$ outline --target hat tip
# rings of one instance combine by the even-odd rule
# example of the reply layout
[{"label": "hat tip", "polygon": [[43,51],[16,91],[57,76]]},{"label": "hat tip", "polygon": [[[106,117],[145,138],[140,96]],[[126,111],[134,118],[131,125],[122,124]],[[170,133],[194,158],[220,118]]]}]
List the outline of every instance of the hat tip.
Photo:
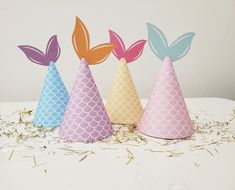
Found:
[{"label": "hat tip", "polygon": [[164,59],[164,62],[169,63],[173,62],[172,61],[170,57],[168,56],[167,55]]}]

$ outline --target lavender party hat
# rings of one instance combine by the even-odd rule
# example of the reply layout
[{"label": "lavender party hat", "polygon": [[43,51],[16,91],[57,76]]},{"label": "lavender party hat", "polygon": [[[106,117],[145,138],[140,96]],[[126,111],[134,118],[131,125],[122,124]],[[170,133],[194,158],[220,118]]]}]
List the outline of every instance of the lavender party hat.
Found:
[{"label": "lavender party hat", "polygon": [[143,133],[150,136],[159,138],[170,139],[185,138],[193,135],[194,131],[193,125],[189,115],[179,83],[177,79],[175,71],[172,62],[177,60],[181,58],[189,51],[192,39],[195,34],[193,33],[187,33],[178,38],[169,48],[167,42],[167,41],[163,33],[155,26],[151,24],[148,24],[149,44],[151,48],[158,58],[160,58],[163,62],[157,81],[154,87],[149,99],[141,120],[139,130]]},{"label": "lavender party hat", "polygon": [[53,127],[60,127],[64,114],[69,98],[69,96],[62,80],[55,65],[55,61],[56,62],[60,54],[60,48],[56,36],[52,36],[49,41],[47,47],[45,54],[38,49],[31,46],[24,45],[18,46],[32,62],[36,63],[41,65],[48,66],[48,70],[47,74],[42,91],[41,92],[40,98],[35,114],[33,122],[36,126]]},{"label": "lavender party hat", "polygon": [[70,95],[70,99],[66,110],[64,119],[61,127],[59,133],[62,138],[73,141],[92,141],[105,138],[111,135],[113,131],[109,118],[105,110],[104,105],[101,98],[94,80],[93,78],[86,60],[82,59],[80,63],[80,67],[75,80],[72,91]]},{"label": "lavender party hat", "polygon": [[72,90],[70,97],[59,133],[60,137],[66,140],[75,141],[85,142],[99,140],[103,139],[113,134],[113,129],[100,95],[90,70],[88,64],[96,64],[100,63],[105,60],[113,49],[113,45],[108,43],[97,46],[93,48],[90,48],[90,40],[88,32],[85,26],[80,19],[76,18],[76,23],[74,32],[72,37],[73,41],[74,48],[78,56],[81,60],[80,65]]}]

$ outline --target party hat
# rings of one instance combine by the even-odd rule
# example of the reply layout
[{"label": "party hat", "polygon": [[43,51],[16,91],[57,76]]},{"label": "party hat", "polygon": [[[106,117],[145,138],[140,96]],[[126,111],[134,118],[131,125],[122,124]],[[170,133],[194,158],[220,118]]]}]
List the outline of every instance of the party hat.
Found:
[{"label": "party hat", "polygon": [[119,59],[119,64],[118,69],[113,81],[112,86],[107,98],[106,107],[109,116],[112,123],[131,124],[140,122],[143,110],[141,103],[134,84],[130,73],[127,64],[139,58],[143,51],[144,46],[147,40],[140,40],[136,42],[132,45],[125,51],[125,46],[123,41],[119,35],[112,31],[109,31],[110,35],[110,42],[116,45],[113,50],[113,54]]},{"label": "party hat", "polygon": [[189,51],[193,36],[196,34],[192,33],[187,33],[178,38],[173,44],[169,47],[165,36],[157,27],[151,24],[147,24],[148,28],[149,42],[150,47],[158,58],[160,58],[163,62],[157,81],[154,87],[142,117],[139,130],[143,133],[150,136],[159,138],[170,139],[185,138],[193,135],[194,131],[193,125],[188,112],[176,75],[172,62],[177,60],[183,57]]},{"label": "party hat", "polygon": [[74,141],[84,141],[82,142],[93,141],[103,139],[113,134],[113,129],[100,95],[90,70],[88,64],[97,64],[102,62],[106,59],[113,49],[113,45],[109,43],[103,44],[90,49],[90,39],[89,34],[85,26],[80,19],[76,17],[76,23],[74,32],[72,37],[73,43],[74,48],[78,56],[81,60],[80,65],[72,90],[69,102],[67,106],[65,114],[59,133],[60,137],[67,140]]},{"label": "party hat", "polygon": [[26,45],[22,45],[18,46],[32,62],[45,66],[48,66],[48,70],[47,74],[42,91],[41,92],[40,98],[35,114],[33,122],[36,126],[53,127],[59,127],[62,121],[64,114],[69,98],[69,96],[62,80],[55,65],[55,63],[59,57],[60,53],[60,48],[56,36],[52,36],[49,41],[47,45],[46,52],[45,54],[38,49],[31,46]]}]

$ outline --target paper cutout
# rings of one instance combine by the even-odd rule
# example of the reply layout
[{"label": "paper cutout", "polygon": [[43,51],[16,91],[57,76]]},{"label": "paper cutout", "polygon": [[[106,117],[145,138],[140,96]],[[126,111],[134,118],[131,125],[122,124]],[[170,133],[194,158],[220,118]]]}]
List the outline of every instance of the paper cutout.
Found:
[{"label": "paper cutout", "polygon": [[113,52],[114,55],[120,60],[120,59],[125,57],[125,45],[123,41],[119,35],[114,32],[110,30],[109,29],[110,43],[111,41],[114,45],[115,43],[115,47],[112,52]]},{"label": "paper cutout", "polygon": [[127,50],[125,50],[125,46],[123,41],[120,36],[116,33],[110,30],[109,29],[110,38],[110,42],[114,44],[115,44],[115,48],[113,49],[113,53],[119,60],[122,58],[124,58],[125,59],[127,63],[133,62],[134,61],[140,57],[143,51],[144,46],[146,42],[146,40],[140,40],[131,45]]},{"label": "paper cutout", "polygon": [[[139,130],[143,133],[150,136],[155,137],[169,139],[185,138],[193,135],[194,131],[193,125],[188,112],[178,81],[176,75],[172,62],[177,60],[184,56],[189,50],[192,39],[195,33],[188,33],[182,36],[176,40],[168,49],[167,41],[164,35],[158,28],[151,24],[148,24],[149,36],[149,44],[154,53],[158,57],[162,60],[164,56],[163,64],[161,68],[159,76],[151,94],[141,120]],[[168,57],[169,54],[172,57]]]},{"label": "paper cutout", "polygon": [[76,18],[76,22],[74,31],[72,36],[72,40],[74,48],[76,53],[80,59],[85,58],[83,59],[87,60],[88,64],[98,64],[106,60],[114,47],[113,44],[109,43],[107,43],[101,44],[92,48],[90,48],[90,38],[89,33],[86,27],[82,21],[77,17]]},{"label": "paper cutout", "polygon": [[60,55],[60,48],[57,40],[57,36],[55,35],[51,37],[48,42],[45,54],[40,50],[34,47],[27,45],[22,45],[18,46],[25,54],[26,55],[28,59],[37,64],[43,65],[45,66],[49,66],[50,61],[51,62],[55,63],[59,57]]},{"label": "paper cutout", "polygon": [[76,23],[75,30],[72,37],[74,48],[79,57],[81,58],[79,70],[76,77],[71,94],[71,96],[68,104],[66,110],[61,127],[59,131],[59,134],[61,138],[72,141],[80,141],[85,142],[99,140],[103,139],[113,134],[113,130],[112,125],[107,114],[103,103],[94,80],[91,73],[88,64],[90,63],[87,61],[92,61],[91,64],[99,63],[105,60],[109,54],[108,50],[112,51],[109,49],[114,47],[110,44],[107,45],[103,44],[96,47],[92,49],[89,49],[89,38],[87,30],[84,24],[76,17]]},{"label": "paper cutout", "polygon": [[195,33],[190,32],[185,34],[181,36],[174,42],[168,48],[168,43],[166,38],[165,36],[160,29],[153,25],[149,23],[147,25],[148,29],[149,43],[149,45],[152,50],[159,59],[163,61],[165,57],[170,57],[172,61],[176,61],[186,55],[190,48],[191,43]]},{"label": "paper cutout", "polygon": [[169,49],[169,55],[173,61],[176,61],[180,59],[187,54],[188,50],[189,51],[192,40],[192,38],[193,38],[195,34],[193,33],[187,33],[179,37],[176,41],[172,43]]},{"label": "paper cutout", "polygon": [[49,62],[51,62],[55,63],[58,59],[60,55],[61,51],[58,43],[57,38],[58,37],[55,36],[51,37],[47,45],[46,52],[46,57]]},{"label": "paper cutout", "polygon": [[36,63],[41,65],[48,66],[48,70],[47,74],[42,91],[41,92],[40,99],[35,113],[33,122],[36,126],[51,127],[59,127],[62,121],[67,103],[68,103],[69,97],[68,93],[60,76],[56,68],[55,63],[59,57],[60,53],[60,48],[56,36],[52,36],[49,41],[47,45],[46,52],[45,54],[38,49],[31,46],[25,45],[18,46],[32,62]]},{"label": "paper cutout", "polygon": [[116,45],[112,53],[119,59],[120,59],[118,69],[113,81],[112,86],[107,98],[106,107],[107,111],[112,123],[127,124],[131,124],[140,122],[143,110],[141,103],[134,84],[132,79],[127,65],[127,61],[131,62],[137,59],[142,54],[145,42],[145,40],[140,40],[136,42],[125,51],[125,46],[123,41],[119,35],[114,32],[110,30],[109,32],[110,36],[110,42]]}]

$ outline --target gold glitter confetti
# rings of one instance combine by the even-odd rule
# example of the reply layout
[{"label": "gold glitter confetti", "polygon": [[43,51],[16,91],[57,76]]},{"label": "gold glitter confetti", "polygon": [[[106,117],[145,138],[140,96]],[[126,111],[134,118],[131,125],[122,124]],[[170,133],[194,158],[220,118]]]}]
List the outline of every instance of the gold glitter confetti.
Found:
[{"label": "gold glitter confetti", "polygon": [[[33,110],[24,108],[24,109],[16,111],[6,116],[0,116],[0,136],[4,138],[8,138],[10,143],[7,145],[0,145],[2,151],[6,148],[15,149],[15,147],[24,149],[33,155],[38,151],[43,154],[47,154],[56,156],[61,154],[75,156],[79,156],[80,162],[86,159],[90,154],[94,154],[93,150],[88,150],[88,147],[99,144],[98,149],[106,151],[110,151],[110,153],[115,154],[114,150],[127,151],[127,166],[136,156],[127,148],[140,149],[152,153],[156,153],[157,156],[161,155],[167,158],[175,157],[192,152],[199,151],[208,153],[212,156],[219,154],[218,147],[226,143],[235,143],[235,130],[231,123],[235,118],[235,109],[230,111],[232,112],[225,117],[229,119],[222,121],[217,121],[213,119],[213,114],[209,114],[202,110],[200,110],[195,113],[191,111],[190,114],[193,120],[193,124],[196,131],[192,137],[183,139],[168,140],[152,138],[145,136],[138,132],[138,125],[136,124],[127,125],[121,124],[113,124],[114,134],[110,137],[101,141],[85,143],[76,143],[60,139],[58,135],[58,128],[53,128],[49,129],[41,126],[37,127],[32,123]],[[77,149],[77,144],[88,145],[85,150]],[[11,152],[9,159],[10,160],[14,153]],[[34,166],[41,166],[37,162]]]}]

